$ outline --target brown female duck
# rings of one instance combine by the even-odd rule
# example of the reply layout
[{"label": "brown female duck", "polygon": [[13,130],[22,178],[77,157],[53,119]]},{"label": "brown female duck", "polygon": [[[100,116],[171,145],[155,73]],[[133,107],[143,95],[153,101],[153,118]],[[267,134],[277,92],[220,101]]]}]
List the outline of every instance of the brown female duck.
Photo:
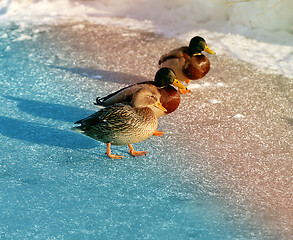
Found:
[{"label": "brown female duck", "polygon": [[76,124],[82,124],[79,126],[72,129],[79,132],[80,132],[96,140],[107,143],[107,155],[111,158],[120,159],[124,156],[113,154],[111,154],[110,144],[117,145],[129,145],[129,151],[132,156],[138,156],[145,155],[147,151],[134,151],[134,150],[131,144],[142,141],[153,135],[157,128],[158,124],[158,119],[154,111],[156,109],[160,109],[160,111],[167,111],[161,104],[159,100],[160,96],[159,92],[149,88],[141,88],[134,93],[130,103],[124,104],[120,103],[111,105],[106,107],[84,119],[77,121]]}]

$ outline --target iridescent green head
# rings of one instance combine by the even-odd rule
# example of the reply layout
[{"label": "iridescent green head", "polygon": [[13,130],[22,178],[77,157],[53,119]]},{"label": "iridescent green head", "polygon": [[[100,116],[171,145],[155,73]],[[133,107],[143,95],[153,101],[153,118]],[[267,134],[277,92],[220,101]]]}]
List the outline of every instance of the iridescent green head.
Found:
[{"label": "iridescent green head", "polygon": [[155,86],[160,87],[166,87],[172,84],[175,86],[176,86],[181,89],[187,90],[187,88],[176,79],[176,77],[175,73],[172,69],[165,67],[163,67],[158,70],[155,76]]},{"label": "iridescent green head", "polygon": [[196,36],[191,39],[189,45],[190,54],[192,57],[192,55],[201,53],[203,51],[207,52],[211,54],[215,54],[208,46],[206,42],[202,37]]}]

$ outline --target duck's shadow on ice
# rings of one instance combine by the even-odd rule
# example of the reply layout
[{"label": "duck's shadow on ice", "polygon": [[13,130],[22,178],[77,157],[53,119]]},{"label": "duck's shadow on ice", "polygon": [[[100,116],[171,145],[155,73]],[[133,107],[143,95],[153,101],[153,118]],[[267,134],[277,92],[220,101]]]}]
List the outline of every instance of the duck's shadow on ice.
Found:
[{"label": "duck's shadow on ice", "polygon": [[3,135],[14,139],[23,140],[36,144],[67,148],[75,150],[76,149],[88,149],[96,147],[100,144],[82,135],[69,130],[62,130],[48,126],[40,124],[29,122],[23,120],[15,119],[7,117],[0,116],[0,133]]},{"label": "duck's shadow on ice", "polygon": [[[21,111],[29,114],[35,116],[50,119],[58,120],[66,122],[71,122],[73,123],[93,113],[94,111],[71,106],[67,106],[59,104],[43,102],[38,100],[32,100],[9,96],[5,96],[5,98],[17,102],[17,106]],[[97,107],[97,111],[99,110]]]},{"label": "duck's shadow on ice", "polygon": [[90,68],[74,67],[65,67],[53,65],[49,65],[49,67],[77,74],[83,77],[88,77],[92,79],[110,82],[112,82],[124,84],[133,84],[139,82],[149,81],[153,79],[142,76],[130,74],[128,74],[120,72],[109,71],[97,69]]},{"label": "duck's shadow on ice", "polygon": [[[27,121],[8,117],[0,116],[0,133],[5,136],[16,139],[23,140],[33,143],[44,144],[50,146],[55,146],[72,149],[88,149],[97,147],[100,143],[89,138],[81,134],[74,132],[69,128],[65,130],[59,129],[49,125],[46,125],[46,121],[42,124],[31,121]],[[49,120],[60,120],[66,122],[71,122],[73,127],[76,121],[93,113],[93,111],[59,104],[47,103],[35,100],[31,100],[7,96],[5,98],[18,102],[17,106],[22,111],[34,116],[46,118]]]}]

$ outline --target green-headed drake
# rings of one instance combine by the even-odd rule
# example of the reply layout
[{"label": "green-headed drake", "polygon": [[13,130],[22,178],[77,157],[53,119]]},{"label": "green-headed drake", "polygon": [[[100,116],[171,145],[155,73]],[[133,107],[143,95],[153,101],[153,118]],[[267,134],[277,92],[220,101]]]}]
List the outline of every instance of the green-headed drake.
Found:
[{"label": "green-headed drake", "polygon": [[96,99],[96,105],[107,106],[117,103],[130,102],[138,89],[142,89],[144,88],[148,89],[152,89],[160,94],[160,101],[162,105],[168,111],[166,112],[158,109],[155,111],[158,117],[168,114],[174,111],[178,108],[180,101],[180,95],[176,89],[170,85],[172,84],[180,89],[187,90],[187,88],[177,80],[176,76],[173,70],[169,68],[161,68],[156,73],[154,81],[150,81],[137,83],[126,87],[119,90],[104,97]]},{"label": "green-headed drake", "polygon": [[[206,42],[202,37],[196,36],[191,39],[188,47],[184,46],[173,50],[166,54],[162,56],[159,61],[159,67],[166,67],[170,68],[174,70],[177,77],[180,81],[184,81],[188,84],[192,80],[200,79],[207,74],[210,68],[210,61],[206,56],[202,54],[202,50],[211,54],[216,54],[208,46]],[[182,93],[186,93],[191,91],[182,90],[178,90]]]},{"label": "green-headed drake", "polygon": [[156,109],[161,109],[162,112],[167,110],[160,104],[160,93],[156,90],[158,89],[142,88],[136,91],[133,95],[131,102],[125,104],[121,103],[117,103],[104,108],[88,117],[78,121],[75,123],[81,125],[72,129],[79,132],[80,132],[96,140],[107,143],[107,155],[111,158],[120,159],[124,156],[113,154],[111,154],[110,144],[117,145],[129,145],[129,151],[132,156],[139,156],[144,155],[148,152],[142,151],[134,151],[134,150],[131,144],[142,141],[153,135],[157,128],[158,124],[158,119],[154,111]]}]

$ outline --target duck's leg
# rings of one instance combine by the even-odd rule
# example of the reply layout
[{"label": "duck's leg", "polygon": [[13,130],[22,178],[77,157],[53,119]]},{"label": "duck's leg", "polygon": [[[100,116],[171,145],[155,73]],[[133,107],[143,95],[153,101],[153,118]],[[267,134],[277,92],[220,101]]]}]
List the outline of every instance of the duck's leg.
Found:
[{"label": "duck's leg", "polygon": [[111,150],[110,146],[111,148],[111,143],[107,143],[107,153],[106,153],[108,157],[112,158],[113,159],[122,159],[124,156],[121,155],[111,154]]},{"label": "duck's leg", "polygon": [[153,135],[157,136],[161,136],[165,133],[164,132],[156,130],[153,134]]},{"label": "duck's leg", "polygon": [[134,149],[132,145],[131,144],[127,145],[129,146],[129,152],[132,156],[136,157],[134,156],[142,156],[146,154],[147,153],[149,152],[143,151],[134,151]]}]

